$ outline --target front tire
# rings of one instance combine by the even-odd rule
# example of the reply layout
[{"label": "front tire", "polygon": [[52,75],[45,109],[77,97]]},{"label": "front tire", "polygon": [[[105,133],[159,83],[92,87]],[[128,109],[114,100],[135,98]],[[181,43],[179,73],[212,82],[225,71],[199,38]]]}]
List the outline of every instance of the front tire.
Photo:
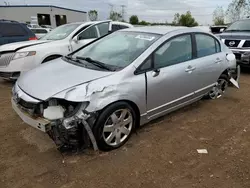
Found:
[{"label": "front tire", "polygon": [[104,150],[102,151],[107,151],[119,148],[120,147],[126,143],[130,137],[135,127],[136,121],[136,114],[134,110],[128,103],[124,102],[118,102],[113,104],[112,104],[106,108],[102,111],[93,128],[93,132],[95,136],[99,149]]}]

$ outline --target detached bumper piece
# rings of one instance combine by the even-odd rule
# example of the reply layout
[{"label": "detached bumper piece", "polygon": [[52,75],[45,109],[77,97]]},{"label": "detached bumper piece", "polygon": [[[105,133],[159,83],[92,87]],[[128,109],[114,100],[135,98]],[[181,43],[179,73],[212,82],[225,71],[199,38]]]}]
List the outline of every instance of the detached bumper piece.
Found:
[{"label": "detached bumper piece", "polygon": [[14,110],[24,122],[37,129],[43,132],[46,132],[50,130],[51,128],[50,122],[51,124],[51,122],[45,119],[41,118],[37,117],[39,118],[33,119],[35,118],[31,116],[26,112],[22,110],[18,106],[13,99],[11,99],[12,107]]}]

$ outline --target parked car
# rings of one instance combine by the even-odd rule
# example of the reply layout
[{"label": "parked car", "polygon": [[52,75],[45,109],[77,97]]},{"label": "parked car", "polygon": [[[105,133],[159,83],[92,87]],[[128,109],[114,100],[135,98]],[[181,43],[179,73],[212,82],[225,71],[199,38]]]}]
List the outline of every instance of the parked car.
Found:
[{"label": "parked car", "polygon": [[[28,29],[25,25],[15,21],[5,20],[0,20],[0,46],[4,44],[5,44],[22,41],[36,40],[37,39],[33,32]],[[1,55],[1,51],[0,53]]]},{"label": "parked car", "polygon": [[31,31],[35,34],[38,39],[42,38],[44,36],[52,30],[48,28],[31,28]]},{"label": "parked car", "polygon": [[52,30],[53,29],[51,25],[41,25],[42,28],[47,28]]},{"label": "parked car", "polygon": [[[0,46],[0,54],[5,54],[0,57],[0,77],[6,79],[13,80],[17,79],[21,72],[25,72],[30,70],[36,67],[41,64],[68,54],[76,50],[90,42],[109,33],[111,29],[112,22],[108,20],[106,21],[89,22],[81,23],[76,23],[66,24],[58,27],[53,30],[38,41],[17,43],[6,45]],[[113,23],[117,25],[120,23],[118,22]],[[120,22],[122,26],[125,24]]]},{"label": "parked car", "polygon": [[197,29],[170,27],[143,27],[141,28],[132,28],[118,31],[93,42],[62,58],[54,60],[32,70],[21,76],[17,81],[13,89],[12,105],[14,109],[24,122],[50,135],[60,148],[80,148],[92,145],[95,149],[108,150],[115,149],[123,145],[130,137],[135,128],[163,115],[199,100],[205,96],[211,99],[217,99],[225,93],[230,79],[238,87],[237,82],[231,78],[230,73],[236,70],[236,62],[235,57],[225,45],[213,35]]},{"label": "parked car", "polygon": [[41,28],[41,26],[37,24],[27,24],[27,27],[30,28]]},{"label": "parked car", "polygon": [[212,33],[215,34],[219,34],[223,32],[227,27],[227,25],[217,25],[215,26],[211,26],[210,28]]},{"label": "parked car", "polygon": [[237,63],[243,66],[249,67],[250,65],[250,19],[243,19],[245,20],[240,20],[233,23],[222,33],[218,36],[222,41],[227,46],[232,50],[236,57],[237,61]]}]

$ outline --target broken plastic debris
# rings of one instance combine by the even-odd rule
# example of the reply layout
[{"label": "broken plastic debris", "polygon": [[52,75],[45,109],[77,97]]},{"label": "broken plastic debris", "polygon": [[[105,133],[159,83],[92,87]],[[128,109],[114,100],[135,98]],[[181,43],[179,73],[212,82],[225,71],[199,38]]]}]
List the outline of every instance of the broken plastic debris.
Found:
[{"label": "broken plastic debris", "polygon": [[205,149],[197,149],[197,152],[200,154],[208,154],[208,151]]}]

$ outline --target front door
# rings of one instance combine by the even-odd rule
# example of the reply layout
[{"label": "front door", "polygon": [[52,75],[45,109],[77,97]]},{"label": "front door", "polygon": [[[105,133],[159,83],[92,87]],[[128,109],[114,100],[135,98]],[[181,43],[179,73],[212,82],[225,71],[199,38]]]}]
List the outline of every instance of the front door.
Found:
[{"label": "front door", "polygon": [[96,23],[98,24],[93,24],[84,30],[80,33],[79,33],[77,37],[77,41],[72,41],[71,43],[73,51],[74,51],[87,44],[98,38],[103,36],[109,33],[109,31],[111,27],[110,24],[112,23],[109,21],[105,21],[107,22]]},{"label": "front door", "polygon": [[147,105],[148,117],[152,118],[161,114],[179,105],[181,105],[193,99],[194,90],[193,89],[196,83],[192,82],[193,80],[193,73],[195,70],[193,64],[194,63],[192,49],[191,35],[187,34],[173,38],[169,40],[157,50],[155,52],[152,56],[154,64],[154,71],[150,71],[146,73],[147,81]]}]

